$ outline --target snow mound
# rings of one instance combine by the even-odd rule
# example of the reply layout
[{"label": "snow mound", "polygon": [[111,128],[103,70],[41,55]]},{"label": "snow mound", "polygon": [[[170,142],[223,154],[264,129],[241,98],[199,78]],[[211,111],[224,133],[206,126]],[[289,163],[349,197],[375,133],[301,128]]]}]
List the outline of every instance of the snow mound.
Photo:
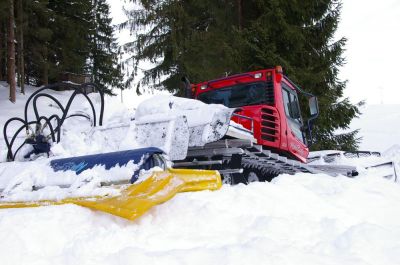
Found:
[{"label": "snow mound", "polygon": [[[225,186],[219,191],[190,192],[179,194],[171,200],[154,208],[147,214],[133,222],[73,205],[52,206],[30,209],[0,209],[0,250],[1,264],[13,265],[26,264],[97,264],[202,264],[292,264],[395,265],[400,264],[400,184],[379,177],[381,171],[362,171],[360,175],[353,179],[340,176],[335,178],[322,174],[281,175],[270,183],[253,183],[249,185]],[[105,127],[99,128],[88,128],[80,121],[71,121],[65,125],[61,142],[52,147],[52,152],[61,157],[135,148],[134,127],[130,121],[134,115],[133,109],[122,106],[116,98],[106,97]],[[75,175],[51,172],[47,165],[49,159],[40,159],[34,162],[0,163],[0,182],[5,188],[23,182],[28,186],[33,184],[77,181],[76,185],[80,184]],[[9,103],[5,92],[0,90],[0,106],[6,106],[7,111],[0,112],[0,126],[11,116],[20,115],[24,99],[35,89],[28,87],[26,96],[19,95],[16,105]],[[88,171],[85,177],[93,179],[93,185],[100,179],[129,177],[135,165],[106,172],[100,167]],[[25,197],[31,199],[64,196],[56,186]],[[392,128],[379,131],[380,138],[390,142],[390,146],[397,143],[399,138],[393,141],[392,122],[374,128]],[[147,114],[154,114],[160,106],[153,101],[147,112],[136,114],[138,118]],[[179,108],[191,109],[192,105],[182,105],[179,99],[173,104],[172,113]],[[386,156],[397,159],[399,147],[395,146],[387,152]],[[109,192],[89,185],[85,191],[94,193]],[[68,93],[57,92],[57,97],[67,99]],[[346,163],[357,165],[360,160],[348,159]],[[24,194],[26,186],[20,185],[20,194]],[[194,116],[196,122],[202,121],[203,116]],[[4,145],[0,145],[1,155],[5,156]],[[77,102],[76,110],[85,109]],[[54,108],[49,106],[49,114]],[[131,106],[139,102],[130,102]]]},{"label": "snow mound", "polygon": [[133,260],[139,264],[321,264],[377,264],[394,265],[400,263],[400,215],[398,210],[400,206],[399,186],[391,182],[371,176],[352,179],[344,177],[334,178],[323,175],[299,174],[295,176],[281,175],[271,183],[253,183],[249,185],[225,186],[219,191],[213,192],[208,191],[179,194],[170,201],[154,208],[147,214],[135,222],[128,222],[118,218],[71,205],[45,207],[37,209],[16,209],[0,211],[0,252],[3,264],[24,264],[34,261],[41,264],[70,264],[71,260],[80,264],[130,264]]},{"label": "snow mound", "polygon": [[188,147],[197,146],[203,146],[208,143],[216,141],[225,136],[228,130],[233,110],[222,105],[210,104],[206,104],[196,100],[171,96],[167,96],[159,95],[145,101],[140,104],[136,110],[135,123],[135,139],[138,144],[145,147],[157,147],[163,150],[169,156],[171,160],[181,160],[186,158]]},{"label": "snow mound", "polygon": [[189,127],[194,127],[211,123],[215,113],[217,113],[222,110],[228,110],[228,108],[219,104],[206,104],[197,100],[164,95],[157,95],[140,103],[135,114],[135,119],[138,121],[151,122],[159,120],[168,119],[175,116],[186,116]]}]

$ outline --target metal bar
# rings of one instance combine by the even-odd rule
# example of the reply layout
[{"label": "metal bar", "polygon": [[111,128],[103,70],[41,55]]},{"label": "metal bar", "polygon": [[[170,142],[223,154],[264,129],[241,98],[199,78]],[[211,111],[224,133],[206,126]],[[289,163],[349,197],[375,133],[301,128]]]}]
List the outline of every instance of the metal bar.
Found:
[{"label": "metal bar", "polygon": [[253,146],[253,144],[251,140],[249,139],[223,139],[225,140],[221,140],[214,142],[206,144],[203,149],[206,148],[248,148]]},{"label": "metal bar", "polygon": [[[109,186],[116,186],[130,184],[130,179],[123,179],[125,180],[108,181],[100,182],[100,187]],[[56,185],[40,186],[32,186],[32,191],[37,191],[51,186],[54,187],[58,187],[62,189],[67,189],[71,187],[73,185],[71,184],[58,184],[60,185],[54,184]],[[2,196],[2,192],[3,194],[4,189],[0,189],[0,199]],[[89,183],[90,181],[86,182]]]},{"label": "metal bar", "polygon": [[308,167],[316,169],[324,172],[330,174],[328,175],[336,176],[339,174],[341,174],[349,177],[353,177],[358,175],[358,173],[356,167],[352,166],[334,165],[308,165]]},{"label": "metal bar", "polygon": [[242,78],[247,77],[254,78],[254,76],[248,73],[243,73],[245,74],[239,74],[226,77],[217,79],[211,80],[207,82],[207,88],[208,86],[212,87],[211,84],[221,81],[238,78]]},{"label": "metal bar", "polygon": [[394,162],[392,161],[388,162],[386,162],[379,164],[367,167],[366,168],[366,169],[373,168],[377,168],[387,166],[389,165],[393,170],[393,175],[383,176],[386,178],[390,178],[388,177],[394,176],[394,181],[397,182],[397,175],[396,166]]},{"label": "metal bar", "polygon": [[209,148],[211,149],[205,149],[189,150],[187,156],[188,157],[193,157],[200,156],[209,157],[218,155],[229,156],[233,155],[234,154],[244,154],[244,150],[240,148],[223,148],[215,149]]},{"label": "metal bar", "polygon": [[370,151],[346,151],[345,153],[344,151],[344,156],[349,157],[356,155],[358,156],[356,157],[365,156],[375,156],[379,157],[381,156],[380,152]]},{"label": "metal bar", "polygon": [[[243,115],[235,113],[233,113],[232,116],[235,116],[239,118],[245,119],[251,121],[251,128],[250,132],[253,133],[254,133],[254,119],[250,117]],[[236,128],[235,126],[236,129],[243,130],[242,128]],[[250,131],[246,129],[245,129],[245,131]]]},{"label": "metal bar", "polygon": [[220,165],[224,162],[221,160],[213,160],[211,161],[201,161],[183,162],[176,162],[174,163],[174,167],[182,167],[191,166],[195,166],[216,165]]},{"label": "metal bar", "polygon": [[374,165],[367,167],[366,168],[366,169],[371,168],[375,168],[384,166],[389,165],[393,166],[395,164],[391,161],[389,162],[385,162],[380,164]]},{"label": "metal bar", "polygon": [[243,169],[225,169],[223,170],[218,170],[221,175],[226,174],[230,174],[241,173],[239,174],[243,173]]}]

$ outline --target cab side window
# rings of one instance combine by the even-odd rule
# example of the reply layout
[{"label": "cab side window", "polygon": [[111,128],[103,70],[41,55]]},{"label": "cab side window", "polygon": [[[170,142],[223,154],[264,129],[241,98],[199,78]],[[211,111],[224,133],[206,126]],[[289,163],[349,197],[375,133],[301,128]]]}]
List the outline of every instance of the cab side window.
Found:
[{"label": "cab side window", "polygon": [[297,94],[288,87],[283,84],[282,87],[282,91],[284,107],[285,108],[286,116],[288,117],[287,121],[290,128],[292,132],[296,137],[298,139],[304,143],[305,143],[305,138],[303,133],[301,129],[302,123]]},{"label": "cab side window", "polygon": [[284,88],[282,88],[283,98],[285,110],[287,116],[289,117],[293,116],[291,115],[290,100],[290,95],[288,91]]},{"label": "cab side window", "polygon": [[301,122],[301,118],[298,100],[297,101],[297,96],[293,93],[287,88],[286,87],[282,87],[283,98],[286,115],[291,118],[299,122]]}]

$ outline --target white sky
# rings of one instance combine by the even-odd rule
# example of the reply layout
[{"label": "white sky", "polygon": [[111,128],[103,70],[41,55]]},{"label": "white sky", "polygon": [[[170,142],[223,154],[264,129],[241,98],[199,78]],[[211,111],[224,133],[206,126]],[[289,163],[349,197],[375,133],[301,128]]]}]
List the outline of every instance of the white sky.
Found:
[{"label": "white sky", "polygon": [[343,2],[342,17],[337,36],[344,36],[348,39],[345,56],[347,60],[347,64],[341,69],[341,78],[349,80],[344,94],[354,102],[362,100],[366,100],[368,104],[387,104],[400,103],[400,83],[396,79],[400,77],[400,0],[366,0],[362,1],[348,0]]},{"label": "white sky", "polygon": [[[351,0],[343,1],[342,17],[337,34],[338,37],[345,36],[348,40],[345,55],[347,63],[341,70],[340,77],[343,80],[348,80],[345,96],[350,98],[353,103],[364,100],[369,104],[400,104],[400,85],[396,78],[400,76],[400,0],[367,0],[361,1]],[[111,13],[115,24],[124,20],[124,16],[121,10],[123,1],[117,0],[108,0],[111,6]],[[115,33],[119,39],[129,39],[129,34],[125,33]]]}]

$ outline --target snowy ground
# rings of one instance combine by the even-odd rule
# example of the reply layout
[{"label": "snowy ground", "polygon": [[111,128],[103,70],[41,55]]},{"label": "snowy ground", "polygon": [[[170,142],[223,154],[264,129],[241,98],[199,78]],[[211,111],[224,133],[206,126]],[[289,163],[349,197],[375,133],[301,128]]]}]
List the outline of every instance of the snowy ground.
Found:
[{"label": "snowy ground", "polygon": [[[133,222],[73,205],[53,206],[31,209],[18,209],[0,210],[0,256],[2,265],[25,264],[220,264],[400,264],[400,184],[379,177],[380,171],[362,171],[359,177],[352,179],[344,177],[333,178],[325,175],[298,174],[294,176],[284,175],[278,177],[271,183],[254,183],[249,185],[225,186],[219,191],[213,192],[209,191],[179,194],[170,201],[154,208],[147,214]],[[135,148],[131,126],[112,131],[93,129],[82,120],[70,120],[66,127],[61,143],[53,147],[52,152],[58,156],[66,156]],[[367,106],[364,110],[365,116],[352,124],[352,128],[360,128],[364,136],[363,149],[377,149],[382,152],[400,142],[398,132],[399,106]],[[66,182],[75,176],[67,174],[56,175],[46,168],[47,159],[43,159],[34,165],[24,162],[0,163],[0,186],[5,187],[13,179],[47,181],[51,178]],[[127,107],[119,103],[119,98],[106,98],[105,128],[122,123],[128,124],[134,115],[134,108],[142,98],[137,98]],[[6,100],[7,95],[0,82],[0,128],[9,117],[22,114],[23,98],[19,94],[17,104],[13,105]],[[123,177],[136,166],[131,164],[108,175],[100,168],[88,172],[99,178]],[[393,147],[388,153],[389,157],[400,163],[400,148]],[[5,145],[0,138],[0,161],[5,161]],[[88,106],[78,100],[73,110],[87,110]],[[44,113],[52,113],[55,109],[43,101]],[[57,191],[43,191],[40,196],[56,196]],[[65,102],[69,97],[64,93],[57,93]],[[346,160],[356,165],[366,161]],[[95,195],[105,191],[92,190]],[[374,127],[374,118],[380,123]]]}]

